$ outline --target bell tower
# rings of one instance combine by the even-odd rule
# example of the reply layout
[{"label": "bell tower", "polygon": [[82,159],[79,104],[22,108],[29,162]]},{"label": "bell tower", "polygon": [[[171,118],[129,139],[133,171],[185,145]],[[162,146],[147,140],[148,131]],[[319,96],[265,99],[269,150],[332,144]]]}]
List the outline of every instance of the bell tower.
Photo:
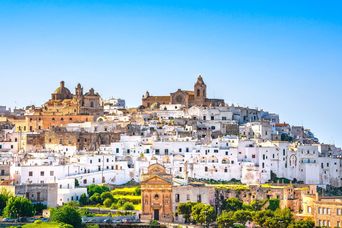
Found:
[{"label": "bell tower", "polygon": [[207,90],[206,84],[205,84],[201,75],[199,75],[197,80],[194,86],[194,103],[197,105],[204,105],[207,97],[206,96],[206,88]]}]

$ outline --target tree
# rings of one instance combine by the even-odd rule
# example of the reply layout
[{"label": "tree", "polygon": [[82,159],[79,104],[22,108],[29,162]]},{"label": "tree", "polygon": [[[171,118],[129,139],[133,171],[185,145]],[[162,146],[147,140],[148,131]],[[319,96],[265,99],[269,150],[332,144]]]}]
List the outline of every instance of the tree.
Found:
[{"label": "tree", "polygon": [[74,226],[74,228],[78,228],[82,227],[82,223],[81,216],[78,211],[74,208],[68,205],[55,209],[52,209],[51,214],[51,219],[53,222],[62,223],[68,224]]},{"label": "tree", "polygon": [[265,227],[274,228],[288,228],[290,224],[291,224],[293,220],[291,211],[289,209],[285,209],[283,210],[279,209],[274,212],[274,216],[270,218],[267,219],[265,223]]},{"label": "tree", "polygon": [[127,211],[131,211],[135,209],[133,204],[129,202],[126,202],[122,207],[122,209]]},{"label": "tree", "polygon": [[189,223],[190,221],[192,211],[192,207],[196,204],[194,203],[189,202],[185,203],[180,203],[177,208],[177,210],[178,214],[182,215],[185,220],[185,223]]},{"label": "tree", "polygon": [[236,222],[233,217],[234,213],[233,212],[229,212],[225,211],[217,218],[218,227],[221,228],[226,228],[233,227],[235,222]]},{"label": "tree", "polygon": [[98,193],[94,193],[89,199],[90,203],[94,205],[99,204],[103,203],[102,202],[101,195]]},{"label": "tree", "polygon": [[3,211],[6,206],[6,204],[8,200],[8,195],[2,194],[0,194],[0,213],[1,215]]},{"label": "tree", "polygon": [[113,194],[112,196],[111,192],[104,192],[101,194],[101,198],[103,202],[104,201],[107,199],[109,199],[113,201]]},{"label": "tree", "polygon": [[42,215],[43,211],[43,210],[47,209],[47,206],[43,204],[39,203],[38,204],[34,204],[35,212],[37,215]]},{"label": "tree", "polygon": [[300,221],[292,222],[289,226],[289,228],[313,228],[315,227],[315,223],[313,221],[309,220],[302,220]]},{"label": "tree", "polygon": [[280,200],[278,199],[271,199],[270,198],[269,203],[268,209],[274,211],[275,211],[280,208]]},{"label": "tree", "polygon": [[238,223],[245,225],[248,221],[252,221],[252,212],[244,210],[239,210],[235,212],[233,216],[233,219]]},{"label": "tree", "polygon": [[260,211],[263,207],[265,205],[265,201],[255,200],[254,200],[250,203],[250,207],[251,207],[253,211]]},{"label": "tree", "polygon": [[84,192],[80,197],[79,202],[81,206],[84,206],[88,204],[89,202],[89,200],[86,194]]},{"label": "tree", "polygon": [[270,210],[266,210],[264,211],[259,211],[255,213],[253,217],[253,221],[257,224],[262,227],[265,227],[266,220],[273,217],[274,216],[274,212]]},{"label": "tree", "polygon": [[89,197],[93,196],[96,192],[97,193],[101,195],[104,192],[109,192],[109,188],[105,186],[97,185],[93,184],[89,186],[88,185],[87,189]]},{"label": "tree", "polygon": [[200,203],[195,204],[192,209],[192,215],[191,213],[194,222],[195,222],[198,224],[204,224],[207,226],[215,220],[215,211],[213,207],[212,206]]},{"label": "tree", "polygon": [[34,216],[35,212],[35,209],[31,201],[26,198],[22,197],[12,197],[8,199],[6,207],[4,209],[4,213],[3,213],[5,217],[14,218],[25,217],[29,217]]},{"label": "tree", "polygon": [[223,205],[223,210],[229,211],[233,211],[242,210],[243,208],[243,202],[240,200],[236,198],[229,198],[228,200],[227,198]]}]

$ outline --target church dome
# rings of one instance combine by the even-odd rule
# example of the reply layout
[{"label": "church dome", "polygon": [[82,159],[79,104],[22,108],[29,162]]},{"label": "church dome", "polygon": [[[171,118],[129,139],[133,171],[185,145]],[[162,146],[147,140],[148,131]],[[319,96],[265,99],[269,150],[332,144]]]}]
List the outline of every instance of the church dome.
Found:
[{"label": "church dome", "polygon": [[65,83],[66,82],[62,81],[61,80],[60,85],[55,91],[52,95],[53,95],[53,99],[57,100],[72,99],[72,94],[69,89],[65,87]]}]

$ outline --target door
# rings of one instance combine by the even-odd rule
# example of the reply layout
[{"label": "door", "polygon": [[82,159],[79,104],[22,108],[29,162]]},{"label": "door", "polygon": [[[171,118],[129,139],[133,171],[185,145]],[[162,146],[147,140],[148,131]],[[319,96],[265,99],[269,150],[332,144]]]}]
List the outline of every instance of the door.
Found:
[{"label": "door", "polygon": [[159,221],[159,210],[154,210],[154,220]]}]

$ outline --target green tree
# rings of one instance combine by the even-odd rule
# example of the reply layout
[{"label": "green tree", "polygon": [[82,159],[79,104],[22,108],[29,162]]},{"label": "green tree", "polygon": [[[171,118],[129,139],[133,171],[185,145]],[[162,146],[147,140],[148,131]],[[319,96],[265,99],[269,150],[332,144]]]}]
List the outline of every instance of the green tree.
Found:
[{"label": "green tree", "polygon": [[226,228],[233,227],[236,222],[233,217],[234,216],[234,212],[230,212],[224,211],[217,219],[217,223],[219,228]]},{"label": "green tree", "polygon": [[252,221],[252,217],[253,215],[251,211],[241,210],[239,210],[235,212],[233,216],[233,219],[238,223],[245,225],[248,221]]},{"label": "green tree", "polygon": [[268,209],[274,211],[275,211],[280,208],[280,200],[278,199],[271,199],[270,198],[269,203]]},{"label": "green tree", "polygon": [[253,200],[250,204],[251,207],[253,211],[260,211],[263,207],[265,205],[265,201],[257,200]]},{"label": "green tree", "polygon": [[192,207],[196,204],[194,203],[189,202],[185,203],[180,203],[177,208],[177,210],[178,214],[182,215],[185,220],[185,223],[189,223],[190,221],[192,211]]},{"label": "green tree", "polygon": [[84,206],[88,204],[89,202],[89,200],[86,194],[84,192],[80,197],[79,202],[80,206]]},{"label": "green tree", "polygon": [[270,218],[267,219],[264,225],[269,228],[288,228],[291,223],[293,222],[292,214],[290,210],[288,209],[282,209],[284,210],[279,209],[274,212],[274,216]]},{"label": "green tree", "polygon": [[102,204],[102,201],[100,193],[94,193],[89,199],[89,200],[92,205],[101,204]]},{"label": "green tree", "polygon": [[273,217],[274,216],[274,212],[270,210],[266,210],[264,211],[259,211],[255,213],[253,217],[253,221],[261,227],[265,227],[266,222],[268,219]]},{"label": "green tree", "polygon": [[106,186],[104,186],[92,184],[93,185],[88,186],[87,189],[87,190],[89,197],[93,196],[96,192],[97,193],[101,195],[104,192],[108,192],[111,190]]},{"label": "green tree", "polygon": [[7,204],[5,208],[3,213],[5,217],[13,218],[26,217],[30,217],[34,215],[35,213],[35,209],[31,201],[26,198],[22,197],[10,197],[7,202]]},{"label": "green tree", "polygon": [[3,211],[6,206],[6,204],[8,200],[9,196],[8,198],[8,195],[2,194],[0,194],[0,213],[1,215]]},{"label": "green tree", "polygon": [[223,205],[223,210],[229,211],[233,211],[242,210],[243,208],[243,202],[240,200],[236,198],[229,198],[227,199],[226,199]]},{"label": "green tree", "polygon": [[195,222],[198,224],[204,224],[207,226],[214,221],[215,221],[215,211],[213,207],[212,206],[200,203],[195,204],[192,209],[192,215],[191,213],[194,222]]},{"label": "green tree", "polygon": [[122,210],[131,211],[135,209],[133,204],[129,202],[128,202],[124,203],[124,205],[122,206]]},{"label": "green tree", "polygon": [[289,226],[289,228],[313,228],[315,227],[315,223],[313,221],[309,220],[302,220],[300,221],[292,222]]},{"label": "green tree", "polygon": [[113,203],[112,199],[108,198],[104,200],[103,204],[105,207],[110,208]]},{"label": "green tree", "polygon": [[51,212],[51,219],[53,222],[62,223],[68,224],[74,226],[74,228],[78,228],[82,227],[82,223],[81,216],[78,211],[74,208],[68,205],[55,209],[52,209]]}]

